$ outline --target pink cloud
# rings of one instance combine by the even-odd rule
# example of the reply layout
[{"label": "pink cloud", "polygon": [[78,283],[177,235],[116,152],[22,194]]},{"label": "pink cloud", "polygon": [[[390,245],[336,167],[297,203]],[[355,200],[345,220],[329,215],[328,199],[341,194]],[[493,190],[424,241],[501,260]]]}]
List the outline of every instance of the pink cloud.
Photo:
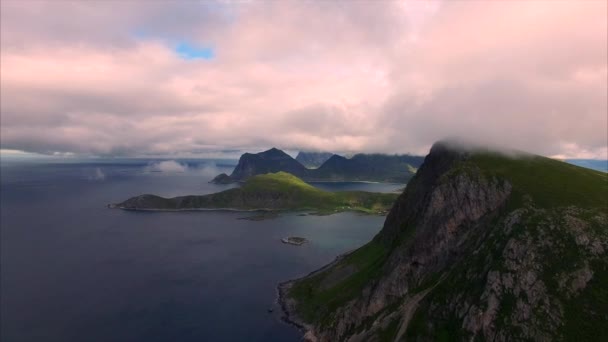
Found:
[{"label": "pink cloud", "polygon": [[[606,2],[589,1],[584,3],[535,1],[515,2],[368,2],[158,3],[120,2],[118,9],[105,2],[6,2],[2,2],[1,95],[1,147],[42,153],[65,152],[100,154],[169,154],[228,148],[262,148],[270,146],[341,151],[425,152],[433,141],[449,136],[466,136],[548,155],[589,156],[606,157],[607,97]],[[175,39],[214,46],[216,58],[209,60],[183,60],[171,48]],[[133,34],[145,29],[146,35]]]}]

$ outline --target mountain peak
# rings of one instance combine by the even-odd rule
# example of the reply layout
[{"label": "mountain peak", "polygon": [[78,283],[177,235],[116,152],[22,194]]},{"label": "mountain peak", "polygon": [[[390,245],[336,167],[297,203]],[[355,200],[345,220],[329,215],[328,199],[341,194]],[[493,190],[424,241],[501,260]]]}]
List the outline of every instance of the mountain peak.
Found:
[{"label": "mountain peak", "polygon": [[283,171],[290,173],[301,178],[306,173],[307,169],[289,155],[283,151],[273,147],[271,149],[255,154],[250,154],[248,153],[241,156],[238,163],[230,177],[234,180],[244,180],[250,177],[258,174],[273,173]]},{"label": "mountain peak", "polygon": [[265,157],[284,157],[286,156],[290,158],[292,157],[290,156],[282,150],[274,147],[271,148],[265,151],[258,153],[257,155]]}]

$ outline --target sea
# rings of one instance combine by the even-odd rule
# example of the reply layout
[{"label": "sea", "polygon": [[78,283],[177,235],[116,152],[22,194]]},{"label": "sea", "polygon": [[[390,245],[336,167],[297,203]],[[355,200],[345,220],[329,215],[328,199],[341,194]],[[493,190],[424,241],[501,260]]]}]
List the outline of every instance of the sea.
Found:
[{"label": "sea", "polygon": [[[0,341],[299,341],[302,335],[297,329],[281,320],[276,288],[278,283],[305,275],[330,262],[337,256],[365,244],[381,229],[385,217],[345,213],[322,216],[283,214],[275,219],[261,221],[241,220],[251,214],[239,212],[214,211],[206,212],[135,212],[107,208],[107,204],[120,202],[132,196],[148,193],[169,197],[181,195],[214,193],[237,185],[219,185],[207,183],[220,172],[231,173],[237,160],[167,159],[42,159],[1,158],[0,163]],[[356,190],[390,192],[403,190],[404,184],[352,183],[313,183],[326,191]],[[301,236],[311,242],[300,247],[284,244],[280,240],[288,236]]]}]

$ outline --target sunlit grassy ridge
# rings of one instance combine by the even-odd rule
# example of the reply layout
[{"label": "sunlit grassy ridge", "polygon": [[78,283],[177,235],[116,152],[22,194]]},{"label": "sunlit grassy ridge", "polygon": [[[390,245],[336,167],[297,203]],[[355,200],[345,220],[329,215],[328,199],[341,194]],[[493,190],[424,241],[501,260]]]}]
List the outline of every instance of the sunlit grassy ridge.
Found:
[{"label": "sunlit grassy ridge", "polygon": [[322,192],[322,191],[305,182],[301,179],[287,172],[278,172],[276,173],[270,173],[259,175],[252,177],[245,182],[241,188],[244,192],[269,191],[292,191],[317,192]]},{"label": "sunlit grassy ridge", "polygon": [[514,201],[521,200],[521,196],[529,195],[537,207],[550,208],[573,205],[580,207],[606,207],[608,203],[608,174],[601,172],[573,165],[560,161],[535,155],[507,156],[497,153],[477,153],[466,162],[478,166],[487,174],[497,176],[508,181],[513,185],[514,193],[512,197]]}]

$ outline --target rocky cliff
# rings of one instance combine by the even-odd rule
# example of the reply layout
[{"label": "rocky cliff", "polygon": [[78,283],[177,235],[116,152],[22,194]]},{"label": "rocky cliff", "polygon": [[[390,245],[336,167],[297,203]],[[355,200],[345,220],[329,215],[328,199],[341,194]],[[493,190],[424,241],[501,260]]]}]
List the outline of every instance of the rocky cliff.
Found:
[{"label": "rocky cliff", "polygon": [[308,339],[324,341],[473,340],[555,340],[608,338],[608,294],[603,285],[608,279],[608,226],[607,209],[608,179],[606,174],[580,168],[538,156],[522,155],[515,156],[477,149],[460,149],[445,142],[434,146],[416,175],[392,208],[381,231],[371,242],[320,271],[280,286],[281,297],[288,319],[304,327]]}]

